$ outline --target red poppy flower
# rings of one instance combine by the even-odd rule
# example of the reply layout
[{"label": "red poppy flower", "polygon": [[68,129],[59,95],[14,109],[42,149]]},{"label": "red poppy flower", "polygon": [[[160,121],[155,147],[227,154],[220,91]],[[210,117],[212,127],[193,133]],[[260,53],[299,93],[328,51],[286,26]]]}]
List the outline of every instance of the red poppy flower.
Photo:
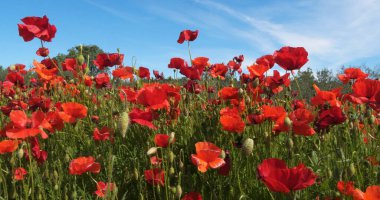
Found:
[{"label": "red poppy flower", "polygon": [[372,185],[374,186],[368,186],[365,193],[364,193],[359,189],[355,189],[354,193],[353,194],[353,199],[356,200],[376,200],[380,199],[380,186],[376,185]]},{"label": "red poppy flower", "polygon": [[42,128],[44,127],[46,123],[44,120],[45,116],[43,112],[39,111],[33,112],[31,118],[28,118],[24,111],[19,110],[15,110],[10,113],[10,118],[13,125],[13,128],[6,130],[6,134],[8,138],[15,139],[24,139],[28,137],[33,137],[41,133],[41,137],[45,139],[49,136],[44,132]]},{"label": "red poppy flower", "polygon": [[[33,65],[36,67],[32,69],[38,74],[38,75],[42,80],[46,81],[50,81],[55,78],[58,72],[58,70],[55,66],[51,65],[51,66],[43,64],[42,62],[40,63],[35,60],[34,59]],[[47,64],[50,64],[54,62],[48,61]],[[50,60],[49,58],[48,60]]]},{"label": "red poppy flower", "polygon": [[148,109],[144,111],[137,108],[133,108],[130,113],[129,111],[129,116],[131,123],[131,124],[136,123],[150,128],[154,130],[158,128],[151,122],[154,120],[154,116],[151,110]]},{"label": "red poppy flower", "polygon": [[86,117],[87,115],[87,107],[79,103],[74,102],[70,102],[68,103],[64,103],[61,105],[63,112],[58,113],[63,120],[64,121],[70,123],[74,123],[78,120],[76,119],[82,119]]},{"label": "red poppy flower", "polygon": [[155,110],[165,108],[169,108],[169,103],[167,99],[167,92],[159,85],[145,85],[144,87],[139,90],[136,97],[137,101],[137,103],[143,105],[148,108],[154,109]]},{"label": "red poppy flower", "polygon": [[[36,160],[38,164],[43,164],[46,160],[48,156],[48,152],[41,149],[39,143],[38,138],[34,137],[30,138],[29,137],[29,141],[31,145],[32,155]],[[28,152],[25,148],[25,156],[28,161],[30,158],[28,154]]]},{"label": "red poppy flower", "polygon": [[92,77],[88,76],[89,75],[84,75],[84,84],[89,87],[91,87],[93,83]]},{"label": "red poppy flower", "polygon": [[20,167],[18,168],[16,168],[13,172],[13,179],[16,180],[23,180],[26,174],[27,175],[28,173],[24,168]]},{"label": "red poppy flower", "polygon": [[113,53],[109,54],[103,53],[101,53],[97,55],[96,60],[93,61],[94,65],[96,66],[101,70],[102,70],[106,67],[111,67],[115,65],[120,65],[123,63],[124,55],[125,54]]},{"label": "red poppy flower", "polygon": [[95,78],[95,85],[97,89],[106,88],[110,88],[111,86],[110,82],[110,78],[108,74],[109,73],[102,73],[98,74]]},{"label": "red poppy flower", "polygon": [[208,64],[209,58],[205,57],[197,57],[192,60],[192,64],[194,68],[198,69],[199,72],[203,72],[206,67],[210,66],[209,62]]},{"label": "red poppy flower", "polygon": [[161,75],[158,70],[153,70],[153,73],[157,81],[158,80],[163,80],[164,78],[163,74],[161,71]]},{"label": "red poppy flower", "polygon": [[12,65],[8,67],[8,72],[20,72],[20,74],[26,74],[27,72],[25,69],[26,66],[23,64],[15,64],[13,65]]},{"label": "red poppy flower", "polygon": [[263,78],[265,72],[266,72],[270,69],[269,66],[265,65],[254,64],[252,65],[247,67],[249,72],[250,72],[250,79],[253,80],[256,78],[260,78],[259,79]]},{"label": "red poppy flower", "polygon": [[112,191],[116,188],[116,184],[114,183],[105,183],[101,181],[97,182],[97,191],[96,189],[95,194],[99,197],[105,197],[107,193]]},{"label": "red poppy flower", "polygon": [[337,96],[341,94],[340,93],[341,88],[337,88],[330,91],[323,91],[319,89],[317,85],[313,84],[313,86],[316,91],[316,96],[312,97],[311,102],[312,105],[316,106],[325,104],[327,102],[332,106],[338,106],[338,108],[341,104],[341,102],[337,100]]},{"label": "red poppy flower", "polygon": [[228,67],[226,65],[222,64],[213,64],[211,68],[210,75],[215,78],[219,78],[218,77],[222,79],[223,81],[225,78],[225,76],[228,70]]},{"label": "red poppy flower", "polygon": [[379,91],[380,93],[380,81],[378,80],[376,80],[366,79],[356,80],[352,87],[353,93],[353,95],[361,99],[364,103],[377,101],[376,100],[376,96]]},{"label": "red poppy flower", "polygon": [[73,175],[82,175],[82,174],[87,172],[96,173],[96,174],[100,172],[100,164],[97,162],[95,162],[95,159],[91,156],[87,157],[80,157],[75,159],[70,162],[69,167],[69,173]]},{"label": "red poppy flower", "polygon": [[150,158],[150,162],[151,164],[156,166],[161,164],[162,163],[162,159],[157,157],[158,156],[154,156]]},{"label": "red poppy flower", "polygon": [[218,95],[220,99],[225,100],[235,99],[239,99],[239,92],[238,88],[230,87],[225,87],[220,90],[219,89]]},{"label": "red poppy flower", "polygon": [[[170,138],[170,136],[166,134],[156,134],[154,140],[154,141],[157,146],[165,148],[168,147]],[[172,143],[176,140],[172,139],[174,140],[170,143]]]},{"label": "red poppy flower", "polygon": [[324,109],[319,112],[318,114],[318,118],[315,124],[318,130],[318,131],[324,129],[328,128],[329,126],[334,125],[340,124],[346,121],[347,118],[340,107],[333,106],[328,109]]},{"label": "red poppy flower", "polygon": [[124,66],[126,67],[121,66],[120,67],[112,71],[112,75],[115,77],[117,77],[123,80],[128,79],[133,80],[134,75],[134,71],[132,67]]},{"label": "red poppy flower", "polygon": [[274,61],[281,67],[286,70],[291,70],[300,69],[308,60],[308,52],[302,47],[282,47],[281,49],[274,52]]},{"label": "red poppy flower", "polygon": [[268,76],[265,80],[265,86],[269,87],[274,94],[276,94],[282,91],[283,89],[281,86],[283,85],[287,87],[290,85],[290,79],[288,78],[290,74],[288,73],[287,73],[282,76],[280,76],[280,73],[276,70],[273,71],[273,76]]},{"label": "red poppy flower", "polygon": [[306,109],[300,108],[298,109],[297,109],[291,113],[290,113],[289,117],[292,121],[292,129],[295,134],[299,135],[310,136],[314,134],[315,134],[314,128],[310,127],[309,123],[313,122],[314,118],[313,114],[308,110]]},{"label": "red poppy flower", "polygon": [[202,198],[201,194],[200,194],[196,192],[190,192],[184,195],[184,197],[180,200],[202,200]]},{"label": "red poppy flower", "polygon": [[181,32],[177,41],[177,42],[181,44],[185,41],[193,41],[197,38],[198,34],[198,30],[194,31],[189,30],[185,30]]},{"label": "red poppy flower", "polygon": [[146,79],[150,80],[150,73],[148,68],[144,67],[139,67],[138,74],[139,78],[148,78]]},{"label": "red poppy flower", "polygon": [[353,194],[355,190],[354,185],[355,184],[351,181],[347,182],[342,181],[338,181],[337,186],[337,188],[341,194],[348,196],[354,195]]},{"label": "red poppy flower", "polygon": [[348,83],[351,79],[355,79],[357,80],[364,79],[368,77],[368,74],[365,73],[358,68],[348,68],[344,70],[344,74],[340,74],[338,75],[338,79],[341,80],[344,84]]},{"label": "red poppy flower", "polygon": [[193,66],[191,67],[183,67],[180,69],[180,73],[188,78],[192,80],[201,80],[202,72],[203,74],[203,69],[201,69],[197,68]]},{"label": "red poppy flower", "polygon": [[40,47],[42,48],[39,48],[36,52],[37,55],[43,57],[47,57],[49,54],[49,49],[44,47]]},{"label": "red poppy flower", "polygon": [[66,58],[62,64],[60,65],[62,65],[62,69],[63,71],[67,71],[76,72],[78,70],[82,71],[85,70],[86,66],[86,63],[83,63],[82,66],[78,66],[77,61],[75,58]]},{"label": "red poppy flower", "polygon": [[17,72],[13,71],[11,72],[10,72],[6,75],[5,80],[13,83],[18,86],[21,86],[21,88],[24,84],[24,77],[22,76],[20,72]]},{"label": "red poppy flower", "polygon": [[45,119],[46,120],[48,124],[45,128],[51,132],[52,133],[53,133],[57,130],[62,130],[64,127],[64,123],[62,119],[59,114],[59,111],[51,111],[47,113]]},{"label": "red poppy flower", "polygon": [[57,30],[55,26],[50,24],[48,19],[46,15],[41,18],[42,17],[26,17],[20,20],[25,24],[18,24],[19,35],[23,38],[25,42],[26,42],[33,40],[35,36],[36,37],[44,41],[51,42],[51,39],[55,37],[55,34]]},{"label": "red poppy flower", "polygon": [[164,170],[157,168],[153,168],[155,169],[145,170],[144,175],[145,175],[145,179],[149,184],[154,185],[159,185],[164,186],[165,182],[165,174]]},{"label": "red poppy flower", "polygon": [[94,129],[93,134],[93,139],[96,141],[98,141],[111,140],[112,143],[113,139],[112,137],[113,133],[113,130],[107,127],[104,127],[100,130],[97,128]]},{"label": "red poppy flower", "polygon": [[4,140],[0,142],[0,154],[10,153],[15,151],[18,147],[19,142],[16,140]]},{"label": "red poppy flower", "polygon": [[264,56],[263,56],[259,58],[256,59],[256,62],[258,65],[262,65],[266,66],[270,68],[272,68],[274,65],[275,64],[273,55],[266,55]]},{"label": "red poppy flower", "polygon": [[184,59],[180,58],[171,58],[169,65],[168,63],[168,68],[179,69],[180,69],[184,67],[188,67],[188,65],[187,63]]},{"label": "red poppy flower", "polygon": [[303,164],[300,164],[297,166],[289,169],[284,161],[276,158],[270,158],[265,160],[257,167],[259,177],[270,190],[275,192],[279,192],[288,193],[291,191],[300,190],[308,187],[314,184],[316,180],[317,176],[313,172],[313,171],[308,168]]},{"label": "red poppy flower", "polygon": [[219,157],[222,151],[221,149],[212,143],[208,142],[198,142],[195,144],[196,150],[196,154],[192,154],[191,157],[192,163],[197,166],[199,171],[203,173],[207,171],[208,168],[211,168],[216,169],[220,167],[225,164],[225,161],[221,158]]},{"label": "red poppy flower", "polygon": [[245,125],[245,124],[240,115],[238,112],[238,109],[222,109],[220,113],[220,121],[223,130],[236,133],[240,133],[244,131]]},{"label": "red poppy flower", "polygon": [[203,89],[201,85],[196,81],[190,80],[188,80],[183,86],[188,92],[192,93],[197,94],[201,93]]},{"label": "red poppy flower", "polygon": [[135,103],[137,101],[136,97],[137,93],[134,88],[128,87],[120,87],[122,88],[118,88],[120,89],[119,96],[121,101],[123,101],[127,100],[128,102]]}]

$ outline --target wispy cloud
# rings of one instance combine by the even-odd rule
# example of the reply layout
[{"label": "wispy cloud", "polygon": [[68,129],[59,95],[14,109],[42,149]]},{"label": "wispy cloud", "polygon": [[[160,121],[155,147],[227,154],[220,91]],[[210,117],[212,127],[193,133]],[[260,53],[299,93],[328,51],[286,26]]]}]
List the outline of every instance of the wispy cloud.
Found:
[{"label": "wispy cloud", "polygon": [[[293,13],[297,14],[298,19],[284,20],[280,23],[261,19],[253,16],[243,9],[238,10],[230,6],[210,0],[193,0],[197,3],[207,7],[219,10],[222,16],[223,12],[226,21],[230,21],[230,27],[236,28],[231,19],[237,20],[246,24],[248,27],[241,26],[233,32],[238,36],[247,36],[252,35],[251,42],[255,38],[268,38],[271,44],[280,45],[303,46],[309,51],[312,59],[309,65],[331,67],[337,67],[340,65],[354,62],[355,60],[367,57],[380,56],[380,52],[378,50],[377,41],[380,36],[380,25],[375,22],[380,20],[380,5],[374,0],[355,1],[353,0],[344,0],[339,2],[323,0],[318,2],[318,4],[311,4],[307,1],[300,1],[300,5],[286,8],[283,12],[284,15],[291,18]],[[297,10],[299,6],[303,6],[303,11]],[[258,31],[254,34],[251,34],[253,29]],[[262,44],[256,40],[256,44],[262,45]],[[263,45],[266,50],[269,45]],[[212,24],[212,20],[208,23]],[[229,29],[229,27],[224,28]]]}]

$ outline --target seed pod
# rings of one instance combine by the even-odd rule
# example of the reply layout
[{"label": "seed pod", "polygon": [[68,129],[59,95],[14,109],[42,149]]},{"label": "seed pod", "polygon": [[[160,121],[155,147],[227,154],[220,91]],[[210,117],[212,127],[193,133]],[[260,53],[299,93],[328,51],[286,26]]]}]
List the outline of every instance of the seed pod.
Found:
[{"label": "seed pod", "polygon": [[123,138],[125,138],[127,130],[129,126],[130,122],[129,115],[127,111],[125,111],[121,113],[118,124],[118,129],[121,134]]},{"label": "seed pod", "polygon": [[247,155],[251,155],[253,151],[254,143],[254,141],[250,138],[248,138],[244,140],[242,146],[242,151]]}]

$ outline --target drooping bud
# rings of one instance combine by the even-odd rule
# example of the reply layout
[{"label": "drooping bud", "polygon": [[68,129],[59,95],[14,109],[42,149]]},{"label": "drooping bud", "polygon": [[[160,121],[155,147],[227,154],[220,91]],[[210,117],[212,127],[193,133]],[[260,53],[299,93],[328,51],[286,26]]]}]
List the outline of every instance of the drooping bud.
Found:
[{"label": "drooping bud", "polygon": [[151,156],[157,153],[158,148],[156,147],[152,147],[147,151],[147,155],[150,156]]},{"label": "drooping bud", "polygon": [[356,173],[356,169],[354,163],[351,163],[349,167],[349,174],[350,176],[354,176]]},{"label": "drooping bud", "polygon": [[21,148],[20,148],[17,153],[18,158],[21,159],[24,155],[24,150]]},{"label": "drooping bud", "polygon": [[182,187],[179,185],[177,185],[176,192],[177,197],[180,198],[182,195]]}]

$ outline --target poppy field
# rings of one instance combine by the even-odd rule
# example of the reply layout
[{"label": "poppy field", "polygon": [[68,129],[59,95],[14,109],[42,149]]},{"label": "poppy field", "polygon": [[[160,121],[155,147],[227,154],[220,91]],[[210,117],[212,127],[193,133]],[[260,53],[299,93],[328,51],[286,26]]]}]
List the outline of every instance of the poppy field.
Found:
[{"label": "poppy field", "polygon": [[[0,81],[0,123],[0,199],[180,199],[185,200],[254,199],[353,199],[357,200],[380,199],[380,131],[380,80],[371,78],[359,68],[347,68],[338,77],[341,87],[323,91],[317,84],[310,86],[315,90],[313,98],[304,98],[299,82],[295,76],[308,61],[308,51],[302,47],[282,47],[271,54],[258,57],[255,63],[245,63],[243,55],[233,57],[228,63],[210,63],[209,58],[196,55],[190,48],[198,36],[199,31],[185,30],[180,32],[177,43],[189,51],[189,58],[174,57],[168,61],[168,68],[173,69],[173,78],[167,79],[157,70],[144,67],[126,66],[127,56],[118,50],[112,53],[99,53],[94,61],[80,51],[78,56],[66,59],[61,64],[49,56],[49,49],[58,27],[49,22],[48,17],[24,17],[18,25],[19,35],[24,41],[41,40],[41,46],[35,48],[40,60],[34,60],[32,69],[20,64],[9,66],[5,79]],[[94,64],[100,72],[95,75],[89,75],[89,63]],[[286,72],[271,69],[275,66],[281,67]]]}]

